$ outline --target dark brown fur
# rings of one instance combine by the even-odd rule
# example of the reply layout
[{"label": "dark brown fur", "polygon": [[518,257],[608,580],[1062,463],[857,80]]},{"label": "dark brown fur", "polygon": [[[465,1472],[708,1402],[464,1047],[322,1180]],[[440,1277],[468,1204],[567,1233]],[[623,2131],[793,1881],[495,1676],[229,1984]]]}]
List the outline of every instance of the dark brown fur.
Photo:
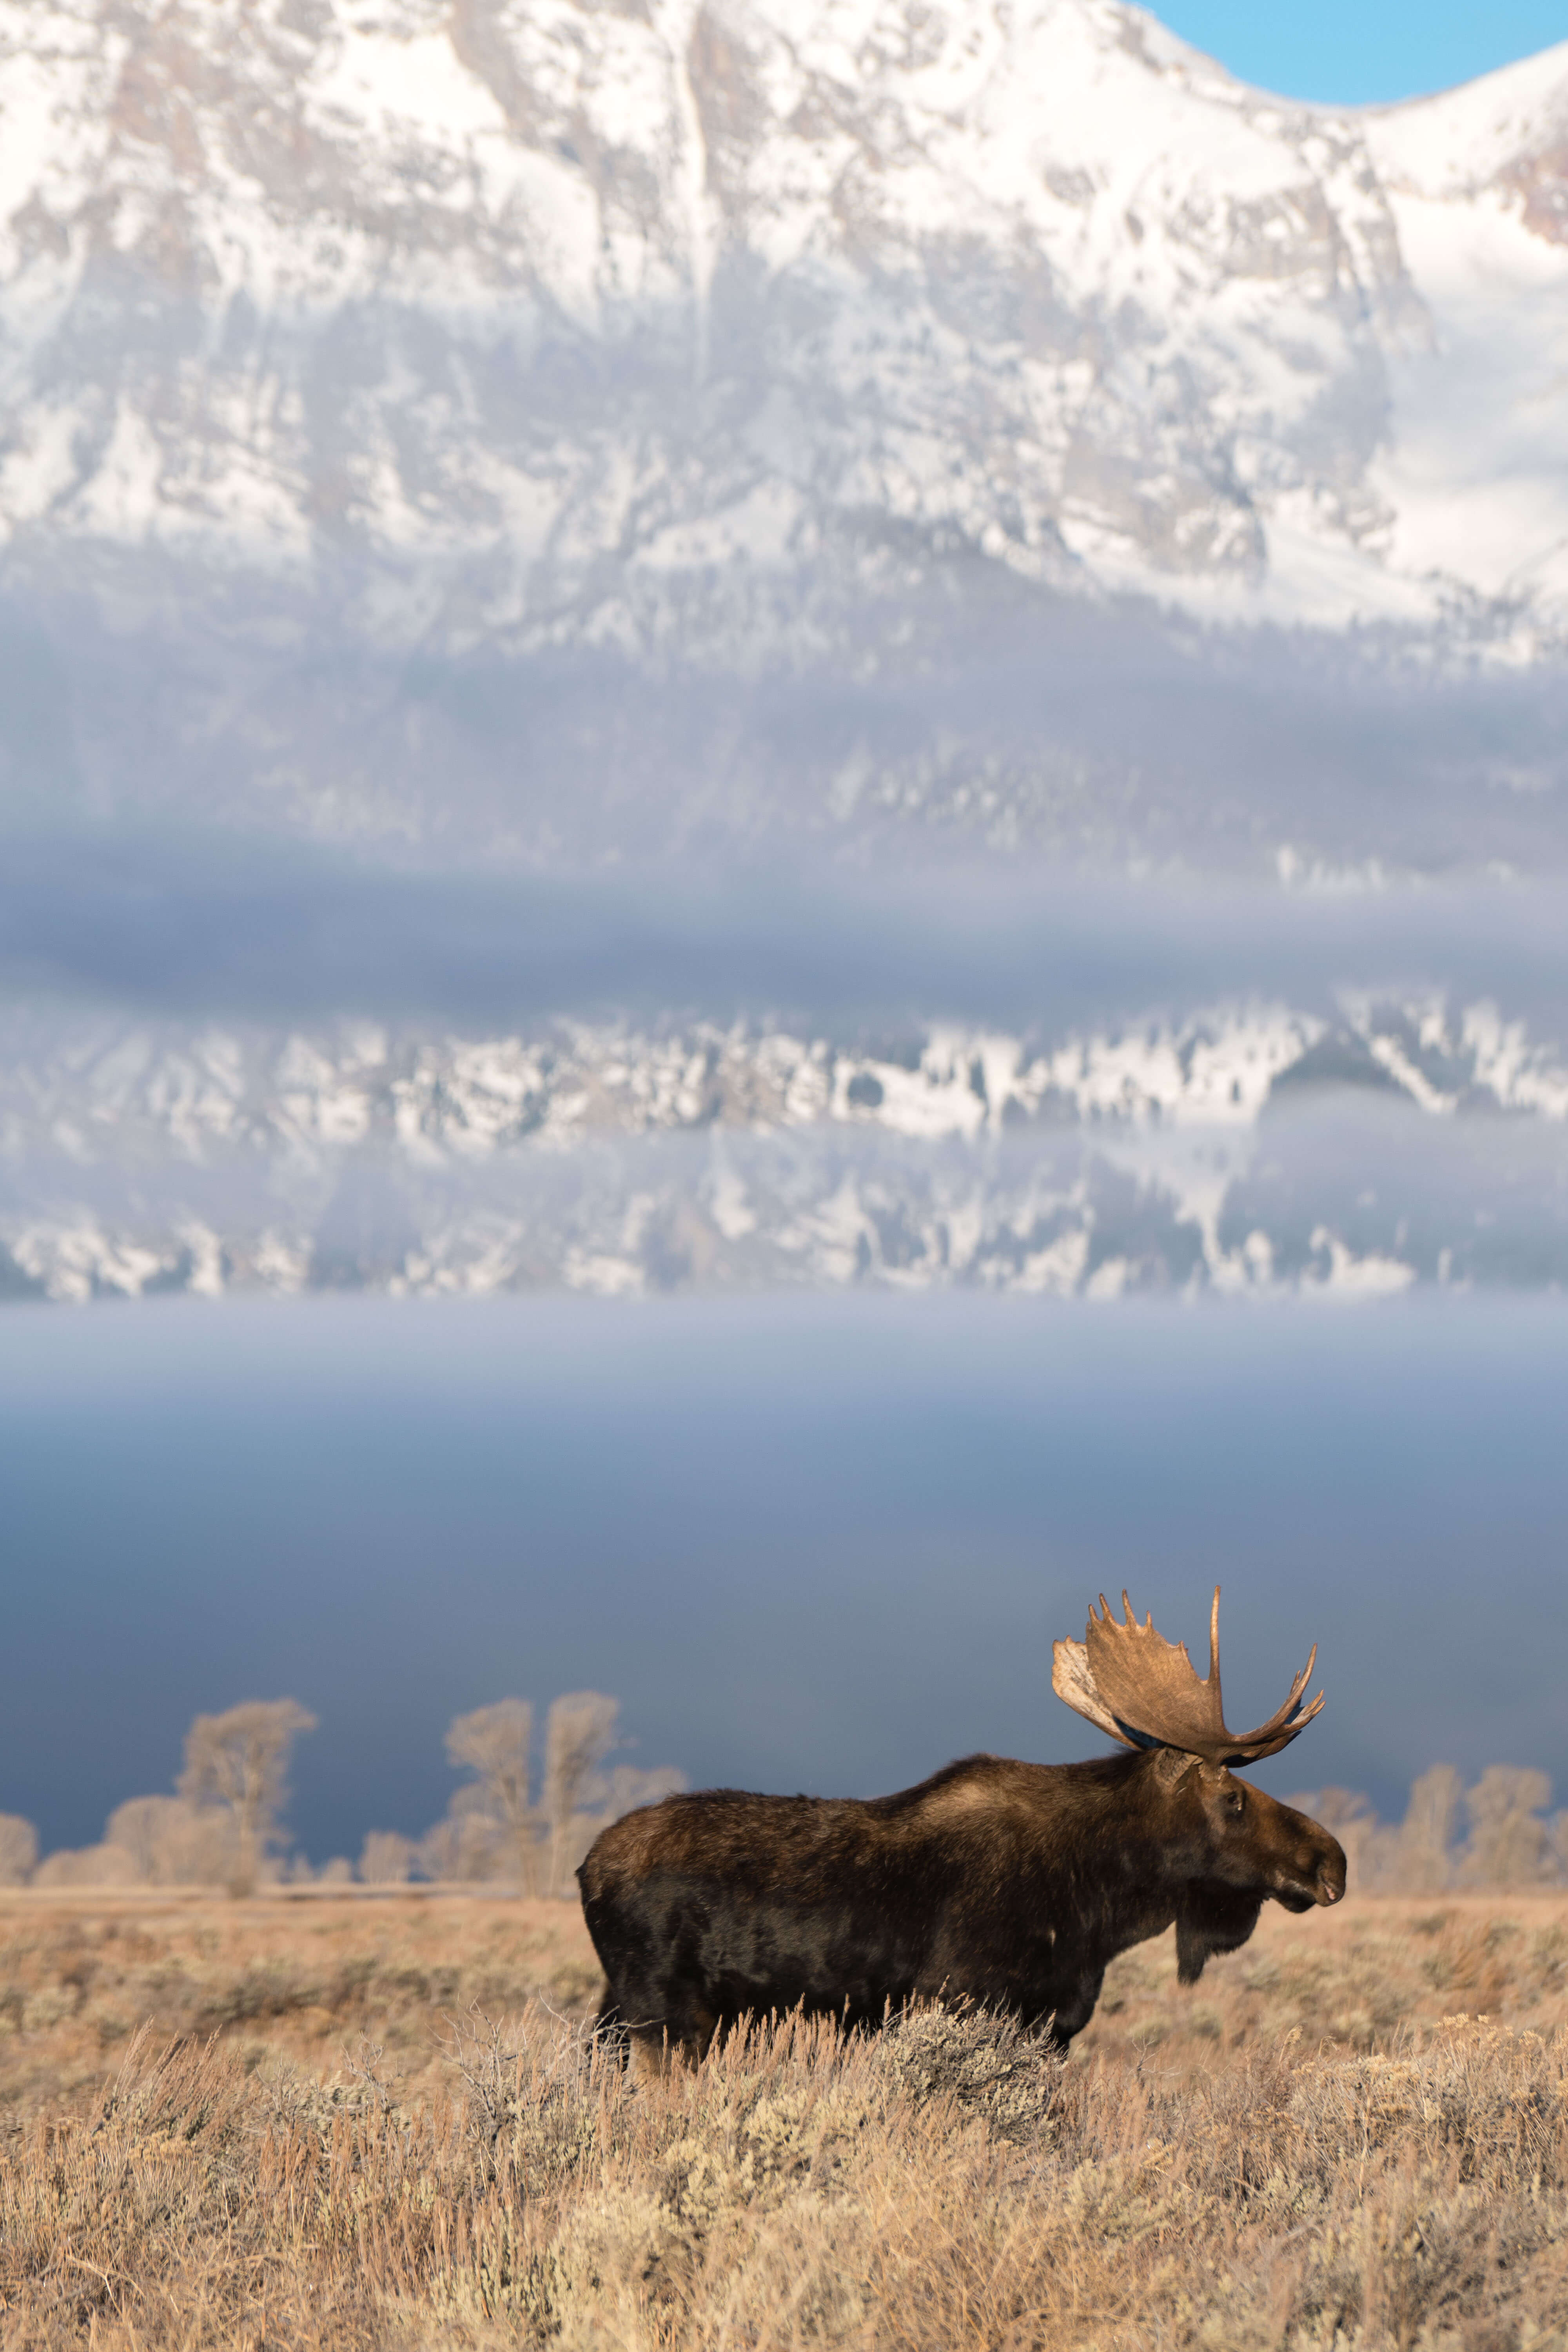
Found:
[{"label": "dark brown fur", "polygon": [[803,2009],[870,2025],[914,1998],[965,2000],[1010,2011],[1066,2044],[1090,2017],[1110,1958],[1175,1923],[1181,1981],[1194,1982],[1210,1955],[1245,1943],[1267,1898],[1296,1910],[1338,1900],[1345,1886],[1344,1853],[1326,1830],[1215,1765],[1159,1748],[1071,1766],[1046,1767],[981,1755],[955,1762],[908,1791],[868,1801],[710,1791],[677,1796],[627,1816],[600,1834],[578,1874],[585,1919],[609,1983],[601,2025],[624,2029],[645,2057],[668,2050],[700,2056],[717,2029],[743,2017]]}]

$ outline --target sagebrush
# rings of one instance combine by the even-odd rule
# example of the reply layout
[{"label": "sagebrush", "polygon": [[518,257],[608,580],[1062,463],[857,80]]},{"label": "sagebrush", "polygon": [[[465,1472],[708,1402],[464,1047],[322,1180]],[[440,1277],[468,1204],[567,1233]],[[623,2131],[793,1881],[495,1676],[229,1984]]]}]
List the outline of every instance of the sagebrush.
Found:
[{"label": "sagebrush", "polygon": [[1329,1917],[1268,1914],[1253,1942],[1180,1993],[1168,1938],[1130,1953],[1109,1974],[1102,2010],[1065,2062],[1003,2021],[924,2011],[864,2040],[790,2020],[741,2037],[660,2088],[635,2090],[585,2031],[596,1985],[581,1924],[564,1906],[399,1897],[68,1906],[16,1895],[0,1915],[10,2029],[0,2040],[0,2305],[7,2346],[134,2347],[557,2345],[568,2352],[667,2347],[1156,2347],[1507,2352],[1568,2344],[1568,1906],[1559,1897],[1350,1902]]}]

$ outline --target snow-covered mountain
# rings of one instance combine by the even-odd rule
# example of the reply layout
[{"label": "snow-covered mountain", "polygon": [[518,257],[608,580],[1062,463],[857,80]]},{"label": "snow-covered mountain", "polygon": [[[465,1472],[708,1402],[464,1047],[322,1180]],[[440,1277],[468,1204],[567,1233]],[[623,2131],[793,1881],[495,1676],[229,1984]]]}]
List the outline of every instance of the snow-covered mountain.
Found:
[{"label": "snow-covered mountain", "polygon": [[731,668],[856,646],[922,583],[974,609],[1014,591],[1135,589],[1216,617],[1456,627],[1524,652],[1564,638],[1568,589],[1568,45],[1444,97],[1365,112],[1293,104],[1245,87],[1121,0],[6,0],[0,7],[0,540],[12,588],[93,591],[111,617],[159,599],[252,593],[251,626],[299,634],[303,593],[377,644],[604,648]]},{"label": "snow-covered mountain", "polygon": [[1334,1019],[1257,1004],[1045,1043],[952,1027],[857,1045],[760,1028],[547,1025],[526,1034],[466,1037],[346,1022],[307,1033],[13,1018],[0,1053],[0,1292],[69,1299],[171,1289],[360,1287],[465,1294],[555,1286],[605,1292],[790,1285],[946,1284],[1108,1296],[1146,1287],[1364,1294],[1425,1281],[1548,1284],[1568,1281],[1568,1063],[1487,1005],[1347,1002]]},{"label": "snow-covered mountain", "polygon": [[[742,847],[749,882],[957,843],[1157,872],[1237,867],[1305,893],[1439,871],[1561,870],[1568,702],[1568,45],[1440,99],[1362,112],[1292,104],[1247,88],[1116,0],[0,0],[0,839],[7,971],[96,996],[193,1005],[216,908],[180,873],[190,826],[299,835],[471,876],[476,858],[666,876]],[[1568,1088],[1558,1058],[1477,1003],[1486,980],[1439,1003],[1222,1011],[1077,1037],[926,1028],[876,1049],[845,1027],[703,1027],[687,1015],[510,1031],[314,1021],[300,1030],[0,1013],[0,1286],[24,1295],[363,1283],[430,1289],[889,1280],[1107,1291],[1154,1283],[1264,1289],[1568,1277],[1561,1201]],[[288,994],[287,877],[246,905],[242,1003],[362,1004],[347,871],[311,918],[345,992]],[[717,979],[680,1003],[752,1003]]]}]

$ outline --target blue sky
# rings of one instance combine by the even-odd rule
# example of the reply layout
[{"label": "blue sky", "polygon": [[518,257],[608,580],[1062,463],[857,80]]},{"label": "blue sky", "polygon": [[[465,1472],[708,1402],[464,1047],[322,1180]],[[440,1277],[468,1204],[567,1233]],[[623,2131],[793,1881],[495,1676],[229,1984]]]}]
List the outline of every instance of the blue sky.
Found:
[{"label": "blue sky", "polygon": [[1363,0],[1316,0],[1315,5],[1258,5],[1258,0],[1157,0],[1152,12],[1180,36],[1211,54],[1245,80],[1289,96],[1337,103],[1382,103],[1450,87],[1568,38],[1568,0],[1387,0],[1372,8]]}]

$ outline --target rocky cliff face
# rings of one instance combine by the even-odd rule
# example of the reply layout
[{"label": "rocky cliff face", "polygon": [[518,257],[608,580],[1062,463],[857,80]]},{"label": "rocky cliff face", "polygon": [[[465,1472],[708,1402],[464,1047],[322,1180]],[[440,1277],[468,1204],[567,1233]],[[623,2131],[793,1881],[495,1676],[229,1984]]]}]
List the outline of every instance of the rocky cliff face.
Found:
[{"label": "rocky cliff face", "polygon": [[1120,0],[6,0],[0,11],[0,530],[10,583],[92,588],[99,596],[260,595],[278,630],[307,591],[377,644],[607,648],[729,668],[882,644],[917,589],[971,608],[1025,591],[1133,589],[1216,616],[1342,623],[1355,616],[1554,645],[1568,613],[1568,470],[1560,383],[1568,355],[1568,47],[1419,105],[1353,114],[1287,103],[1243,87]]}]

